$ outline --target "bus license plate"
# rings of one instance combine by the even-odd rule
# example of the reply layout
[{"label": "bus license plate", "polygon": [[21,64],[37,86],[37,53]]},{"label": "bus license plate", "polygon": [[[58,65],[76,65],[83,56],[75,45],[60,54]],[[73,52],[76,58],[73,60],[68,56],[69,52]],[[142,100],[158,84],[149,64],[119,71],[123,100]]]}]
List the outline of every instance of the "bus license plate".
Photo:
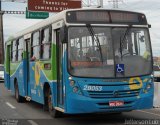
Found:
[{"label": "bus license plate", "polygon": [[124,104],[124,102],[122,101],[110,101],[109,104],[110,107],[123,106]]}]

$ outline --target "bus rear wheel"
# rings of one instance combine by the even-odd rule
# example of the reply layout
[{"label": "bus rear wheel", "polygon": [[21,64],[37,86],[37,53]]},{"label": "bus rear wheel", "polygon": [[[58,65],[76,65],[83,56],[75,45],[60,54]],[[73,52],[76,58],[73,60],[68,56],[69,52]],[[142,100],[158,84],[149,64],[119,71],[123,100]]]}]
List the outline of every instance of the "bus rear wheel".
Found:
[{"label": "bus rear wheel", "polygon": [[16,80],[15,87],[15,97],[17,101],[17,102],[22,103],[20,102],[24,102],[24,98],[23,97],[19,95],[19,91],[18,82]]},{"label": "bus rear wheel", "polygon": [[48,109],[51,116],[55,118],[59,118],[63,116],[63,113],[59,111],[58,111],[55,109],[54,108],[52,102],[52,96],[51,89],[49,89],[47,97],[48,103],[47,101],[48,105]]}]

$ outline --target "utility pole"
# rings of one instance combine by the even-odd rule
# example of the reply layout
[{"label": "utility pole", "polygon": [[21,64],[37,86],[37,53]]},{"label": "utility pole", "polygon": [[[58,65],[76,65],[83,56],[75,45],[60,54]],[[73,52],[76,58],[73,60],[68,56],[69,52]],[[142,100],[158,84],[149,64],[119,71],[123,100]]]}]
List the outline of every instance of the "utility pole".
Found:
[{"label": "utility pole", "polygon": [[0,1],[0,64],[3,64],[4,62],[4,46],[3,33],[3,11],[1,9],[1,0]]}]

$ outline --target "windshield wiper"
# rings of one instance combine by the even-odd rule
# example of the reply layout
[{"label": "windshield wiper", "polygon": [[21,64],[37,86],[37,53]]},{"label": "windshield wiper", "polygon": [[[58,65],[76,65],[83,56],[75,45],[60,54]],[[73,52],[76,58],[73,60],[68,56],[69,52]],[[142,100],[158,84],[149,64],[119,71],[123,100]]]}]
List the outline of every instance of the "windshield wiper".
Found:
[{"label": "windshield wiper", "polygon": [[92,37],[92,39],[96,41],[97,43],[98,48],[100,53],[101,62],[103,62],[103,58],[102,51],[100,43],[98,36],[96,36],[94,31],[91,25],[89,24],[86,25],[86,26],[88,30]]},{"label": "windshield wiper", "polygon": [[127,36],[131,28],[131,26],[127,27],[127,28],[123,37],[123,40],[121,36],[120,37],[120,49],[121,59],[122,57],[122,48],[124,44],[126,36]]}]

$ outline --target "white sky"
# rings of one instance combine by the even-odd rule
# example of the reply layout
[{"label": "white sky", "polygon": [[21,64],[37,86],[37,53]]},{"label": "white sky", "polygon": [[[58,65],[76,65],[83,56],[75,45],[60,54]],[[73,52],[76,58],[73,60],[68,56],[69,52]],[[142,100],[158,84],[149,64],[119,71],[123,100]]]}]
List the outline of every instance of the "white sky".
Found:
[{"label": "white sky", "polygon": [[[119,2],[119,9],[129,10],[141,12],[145,13],[147,17],[148,21],[148,23],[152,25],[152,27],[150,30],[152,46],[152,48],[154,56],[160,56],[160,16],[160,1],[158,0],[122,0],[122,2]],[[4,39],[6,40],[9,36],[30,26],[42,20],[34,19],[27,19],[26,20],[25,15],[15,15],[5,14],[3,15],[4,33]],[[2,10],[17,10],[25,11],[27,4],[25,3],[20,3],[6,2],[2,2]],[[108,0],[104,0],[104,8],[112,8],[112,3],[110,2],[109,4]],[[95,0],[90,0],[91,2],[95,2]]]}]

